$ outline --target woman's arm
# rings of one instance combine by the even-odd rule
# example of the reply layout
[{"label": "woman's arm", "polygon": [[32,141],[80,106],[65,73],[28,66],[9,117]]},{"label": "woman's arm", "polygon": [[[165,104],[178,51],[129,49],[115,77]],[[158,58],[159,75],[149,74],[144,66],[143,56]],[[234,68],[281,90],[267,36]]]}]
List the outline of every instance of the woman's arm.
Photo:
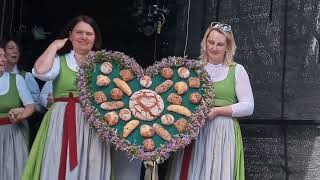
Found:
[{"label": "woman's arm", "polygon": [[34,104],[34,101],[31,94],[29,89],[27,85],[26,86],[26,82],[22,76],[18,74],[16,74],[16,85],[18,92],[19,97],[21,101],[23,104],[23,106],[25,106],[29,104]]},{"label": "woman's arm", "polygon": [[40,96],[40,102],[42,106],[48,108],[50,106],[51,102],[47,100],[49,100],[53,98],[52,95],[52,81],[47,81],[44,85],[41,91]]},{"label": "woman's arm", "polygon": [[56,40],[50,44],[43,54],[36,60],[34,67],[34,71],[38,74],[44,74],[48,72],[52,67],[54,58],[58,50],[62,48],[65,44],[68,39],[69,38],[64,38],[66,39],[60,39]]},{"label": "woman's arm", "polygon": [[232,115],[233,111],[231,106],[225,106],[223,107],[217,107],[211,108],[207,116],[208,119],[212,119],[216,117],[217,116],[225,116],[232,117]]},{"label": "woman's arm", "polygon": [[35,111],[35,105],[33,104],[29,104],[27,105],[23,108],[21,108],[11,109],[8,114],[9,120],[13,123],[17,123],[22,121],[31,116]]},{"label": "woman's arm", "polygon": [[33,114],[35,110],[35,107],[33,99],[29,90],[27,86],[25,81],[21,75],[17,74],[16,75],[16,85],[18,92],[19,97],[23,104],[24,108],[15,108],[10,110],[8,114],[8,116],[10,120],[12,123],[16,123],[21,121],[25,119]]},{"label": "woman's arm", "polygon": [[238,101],[238,103],[222,107],[217,107],[211,108],[209,113],[207,114],[208,119],[212,119],[216,117],[217,116],[240,117],[252,115],[254,108],[254,100],[250,82],[248,75],[246,71],[242,65],[237,64],[236,68],[235,77],[235,88],[236,94]]},{"label": "woman's arm", "polygon": [[35,105],[36,111],[40,111],[41,109],[40,99],[39,98],[40,94],[40,90],[39,86],[37,82],[30,72],[27,72],[26,75],[25,79],[27,87],[29,88],[30,92],[35,103]]},{"label": "woman's arm", "polygon": [[247,72],[242,65],[238,64],[236,67],[235,78],[235,88],[236,94],[238,101],[238,103],[231,105],[233,113],[232,112],[232,117],[240,117],[252,115],[254,110],[254,99],[250,82],[249,77]]}]

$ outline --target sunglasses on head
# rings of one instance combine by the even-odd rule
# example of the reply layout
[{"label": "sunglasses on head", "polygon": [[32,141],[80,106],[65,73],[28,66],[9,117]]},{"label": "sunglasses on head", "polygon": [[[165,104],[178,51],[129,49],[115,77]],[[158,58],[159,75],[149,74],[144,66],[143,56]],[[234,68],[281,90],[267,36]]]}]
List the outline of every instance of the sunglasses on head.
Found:
[{"label": "sunglasses on head", "polygon": [[221,30],[225,32],[231,32],[231,26],[227,24],[216,22],[212,22],[210,25],[210,27],[216,28]]}]

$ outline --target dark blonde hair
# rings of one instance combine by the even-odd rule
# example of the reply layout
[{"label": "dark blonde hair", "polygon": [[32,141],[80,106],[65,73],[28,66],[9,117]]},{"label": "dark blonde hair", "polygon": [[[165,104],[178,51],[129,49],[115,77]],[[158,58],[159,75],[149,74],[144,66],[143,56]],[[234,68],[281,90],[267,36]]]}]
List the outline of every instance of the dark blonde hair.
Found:
[{"label": "dark blonde hair", "polygon": [[208,59],[206,51],[207,41],[207,39],[209,35],[212,31],[214,31],[218,32],[226,37],[227,41],[227,51],[225,52],[225,56],[223,62],[226,65],[230,65],[234,64],[234,57],[236,49],[236,46],[233,34],[231,30],[229,31],[231,32],[224,31],[221,29],[217,27],[215,27],[209,26],[206,31],[201,42],[200,57],[199,57],[201,61],[205,63],[205,64],[208,63]]}]

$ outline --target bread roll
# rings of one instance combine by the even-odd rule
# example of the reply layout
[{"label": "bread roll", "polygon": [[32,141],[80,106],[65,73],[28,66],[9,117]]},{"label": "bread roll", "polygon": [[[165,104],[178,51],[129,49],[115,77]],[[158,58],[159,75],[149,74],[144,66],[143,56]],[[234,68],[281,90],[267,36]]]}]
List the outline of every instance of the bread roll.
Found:
[{"label": "bread roll", "polygon": [[108,62],[105,62],[101,64],[100,69],[102,73],[107,74],[111,73],[112,71],[112,64]]},{"label": "bread roll", "polygon": [[181,96],[175,93],[170,93],[167,99],[169,103],[170,102],[172,104],[178,105],[182,105],[181,104],[183,100]]},{"label": "bread roll", "polygon": [[187,92],[188,88],[187,84],[185,82],[181,81],[179,82],[177,82],[174,87],[177,92],[177,94],[181,95]]},{"label": "bread roll", "polygon": [[191,117],[192,113],[189,109],[181,105],[169,105],[167,108],[167,110],[173,112],[189,117]]},{"label": "bread roll", "polygon": [[174,74],[172,69],[170,68],[164,68],[162,69],[161,69],[160,73],[162,77],[164,77],[166,79],[171,79],[172,78]]},{"label": "bread roll", "polygon": [[189,99],[193,104],[199,104],[201,102],[202,98],[201,94],[197,92],[193,92],[195,93],[190,94]]},{"label": "bread roll", "polygon": [[110,79],[106,76],[102,75],[98,75],[97,78],[96,82],[97,86],[101,86],[99,87],[104,86],[108,86],[110,83]]},{"label": "bread roll", "polygon": [[134,129],[138,127],[139,123],[139,120],[132,120],[130,121],[124,126],[123,131],[123,137],[126,138],[131,134],[129,133],[132,133]]},{"label": "bread roll", "polygon": [[94,93],[94,98],[96,103],[99,104],[104,102],[107,101],[107,97],[104,93],[103,91],[98,91]]},{"label": "bread roll", "polygon": [[142,76],[144,77],[140,78],[140,85],[146,88],[149,88],[152,84],[152,80],[150,76]]},{"label": "bread roll", "polygon": [[155,144],[153,140],[151,139],[145,139],[143,142],[144,151],[149,152],[149,151],[153,151],[155,148]]},{"label": "bread roll", "polygon": [[188,80],[189,87],[192,88],[199,88],[201,85],[200,79],[197,77],[190,77]]},{"label": "bread roll", "polygon": [[134,79],[134,75],[132,71],[129,69],[124,69],[120,71],[120,75],[122,79],[122,80],[126,81],[130,81],[130,80]]},{"label": "bread roll", "polygon": [[186,119],[182,118],[178,119],[175,123],[174,121],[174,125],[178,131],[178,132],[182,132],[186,130],[188,123]]},{"label": "bread roll", "polygon": [[174,117],[170,114],[166,114],[161,116],[161,120],[162,124],[166,125],[170,125],[174,123]]},{"label": "bread roll", "polygon": [[107,110],[114,110],[122,108],[124,105],[125,104],[121,101],[115,101],[111,102],[103,102],[100,106],[102,109]]},{"label": "bread roll", "polygon": [[185,78],[184,79],[189,77],[190,76],[190,72],[187,68],[183,67],[180,67],[178,70],[178,74],[181,78]]},{"label": "bread roll", "polygon": [[173,81],[171,80],[167,80],[165,81],[156,87],[155,91],[160,94],[165,92],[170,89],[170,88],[173,84]]},{"label": "bread roll", "polygon": [[110,95],[113,100],[118,100],[122,99],[123,95],[123,92],[118,88],[114,88],[110,91]]},{"label": "bread roll", "polygon": [[124,81],[119,78],[114,78],[113,80],[116,85],[127,95],[130,96],[132,95],[132,91],[128,84]]},{"label": "bread roll", "polygon": [[128,109],[121,109],[119,113],[119,117],[124,121],[129,121],[131,119],[132,115],[130,110]]},{"label": "bread roll", "polygon": [[153,136],[154,135],[154,131],[152,127],[148,125],[141,125],[140,129],[140,133],[142,137],[149,138]]},{"label": "bread roll", "polygon": [[171,141],[172,138],[169,132],[164,128],[160,125],[156,123],[154,125],[153,123],[153,128],[158,135],[163,139],[167,141]]},{"label": "bread roll", "polygon": [[104,118],[107,123],[111,126],[113,126],[117,124],[118,122],[119,117],[117,113],[114,111],[110,112],[109,112],[105,114]]}]

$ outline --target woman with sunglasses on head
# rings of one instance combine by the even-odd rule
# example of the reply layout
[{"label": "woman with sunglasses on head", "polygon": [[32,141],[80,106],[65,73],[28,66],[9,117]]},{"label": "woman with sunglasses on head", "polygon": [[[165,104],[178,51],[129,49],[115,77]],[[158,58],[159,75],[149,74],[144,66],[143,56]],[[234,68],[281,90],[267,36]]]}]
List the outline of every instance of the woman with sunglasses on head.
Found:
[{"label": "woman with sunglasses on head", "polygon": [[24,123],[27,118],[32,115],[35,109],[33,100],[29,90],[23,77],[18,74],[12,74],[4,71],[7,64],[7,59],[5,53],[4,47],[0,42],[0,113],[0,175],[1,179],[10,180],[20,180],[26,160],[28,156],[28,135],[27,128]]},{"label": "woman with sunglasses on head", "polygon": [[45,81],[52,81],[53,94],[54,102],[44,117],[33,145],[26,165],[22,179],[27,180],[33,179],[38,180],[94,180],[99,179],[110,180],[111,170],[110,143],[103,143],[99,138],[96,130],[90,127],[88,122],[85,117],[79,102],[79,94],[77,84],[77,70],[81,62],[86,60],[91,51],[100,50],[102,42],[101,34],[97,24],[91,17],[82,15],[74,18],[66,27],[62,34],[62,38],[52,42],[42,55],[37,59],[32,73],[38,78]]},{"label": "woman with sunglasses on head", "polygon": [[213,83],[213,87],[215,92],[214,107],[209,111],[205,125],[200,131],[198,138],[190,145],[186,147],[184,151],[180,151],[175,154],[173,158],[172,165],[176,170],[171,170],[168,176],[170,180],[245,180],[244,169],[244,157],[242,140],[240,127],[236,118],[251,115],[254,109],[254,99],[248,75],[243,66],[234,62],[233,60],[236,49],[234,38],[230,25],[218,23],[212,23],[207,29],[201,43],[200,60],[206,64],[204,68],[208,72],[209,78]]}]

